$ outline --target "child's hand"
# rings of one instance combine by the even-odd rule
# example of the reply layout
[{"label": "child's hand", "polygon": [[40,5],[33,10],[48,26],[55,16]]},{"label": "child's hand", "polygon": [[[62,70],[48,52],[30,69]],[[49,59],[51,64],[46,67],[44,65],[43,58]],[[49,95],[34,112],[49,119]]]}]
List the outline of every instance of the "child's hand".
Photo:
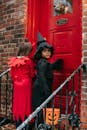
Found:
[{"label": "child's hand", "polygon": [[52,64],[52,68],[55,70],[61,71],[63,69],[64,63],[63,59],[59,59],[57,60]]}]

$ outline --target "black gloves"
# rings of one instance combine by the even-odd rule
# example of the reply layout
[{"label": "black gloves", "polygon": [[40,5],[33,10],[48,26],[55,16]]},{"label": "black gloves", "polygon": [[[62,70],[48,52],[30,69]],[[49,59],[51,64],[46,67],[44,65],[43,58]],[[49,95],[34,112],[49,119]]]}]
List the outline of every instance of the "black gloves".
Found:
[{"label": "black gloves", "polygon": [[59,59],[57,60],[53,63],[52,64],[52,69],[60,71],[63,69],[64,62],[63,59]]}]

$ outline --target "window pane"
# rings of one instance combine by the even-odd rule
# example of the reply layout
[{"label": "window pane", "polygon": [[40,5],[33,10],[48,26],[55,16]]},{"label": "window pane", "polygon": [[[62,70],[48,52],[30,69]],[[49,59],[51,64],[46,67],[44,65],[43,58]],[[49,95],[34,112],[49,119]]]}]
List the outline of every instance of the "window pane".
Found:
[{"label": "window pane", "polygon": [[72,13],[72,0],[54,0],[54,6],[53,4],[54,10],[54,16],[64,14]]}]

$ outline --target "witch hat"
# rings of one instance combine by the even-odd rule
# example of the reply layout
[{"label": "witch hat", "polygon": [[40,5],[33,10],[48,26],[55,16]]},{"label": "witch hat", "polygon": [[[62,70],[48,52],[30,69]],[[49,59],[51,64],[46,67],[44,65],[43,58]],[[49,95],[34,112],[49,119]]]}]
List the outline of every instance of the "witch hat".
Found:
[{"label": "witch hat", "polygon": [[41,48],[42,47],[53,48],[43,37],[40,32],[38,32],[37,39],[37,49]]},{"label": "witch hat", "polygon": [[43,37],[40,32],[38,32],[37,39],[37,49],[34,57],[37,57],[38,54],[39,56],[41,52],[44,48],[48,48],[51,49],[52,55],[53,53],[53,48]]},{"label": "witch hat", "polygon": [[45,40],[42,36],[40,32],[38,32],[37,39],[38,40],[37,44],[39,44],[43,42],[45,42]]}]

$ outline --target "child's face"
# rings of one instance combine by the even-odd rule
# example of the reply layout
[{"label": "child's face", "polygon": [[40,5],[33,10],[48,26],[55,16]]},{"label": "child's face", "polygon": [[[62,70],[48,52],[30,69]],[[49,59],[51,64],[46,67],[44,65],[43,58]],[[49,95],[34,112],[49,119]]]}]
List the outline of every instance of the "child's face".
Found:
[{"label": "child's face", "polygon": [[43,58],[49,59],[51,56],[51,50],[49,48],[45,48],[41,51],[43,52],[41,53]]}]

